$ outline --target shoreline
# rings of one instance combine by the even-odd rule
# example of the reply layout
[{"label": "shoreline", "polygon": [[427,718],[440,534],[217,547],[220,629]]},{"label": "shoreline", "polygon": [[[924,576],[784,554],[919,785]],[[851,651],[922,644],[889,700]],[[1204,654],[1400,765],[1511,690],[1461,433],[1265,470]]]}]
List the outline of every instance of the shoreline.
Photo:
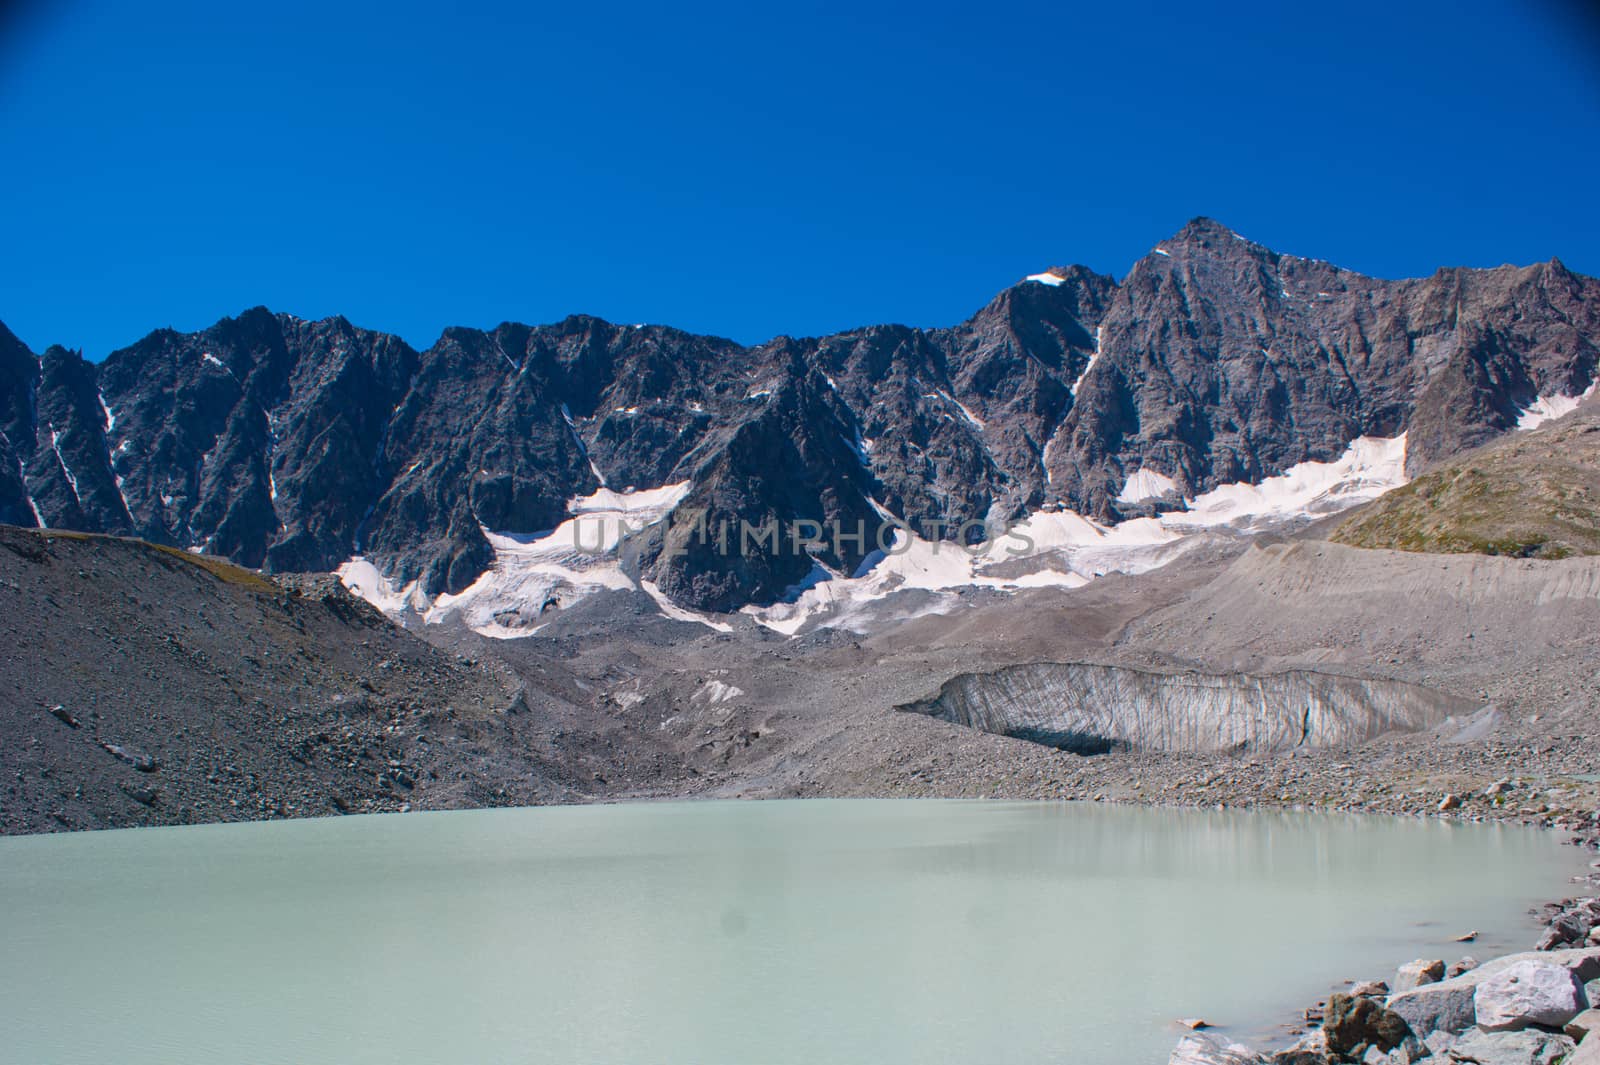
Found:
[{"label": "shoreline", "polygon": [[[1584,864],[1567,881],[1580,892],[1535,904],[1527,912],[1542,933],[1525,949],[1478,959],[1470,951],[1479,933],[1472,930],[1452,940],[1462,951],[1457,961],[1429,957],[1397,962],[1391,975],[1344,980],[1331,986],[1328,997],[1304,1008],[1299,1021],[1279,1022],[1280,1036],[1250,1035],[1247,1043],[1229,1039],[1220,1025],[1176,1021],[1193,1032],[1179,1038],[1166,1065],[1412,1065],[1416,1062],[1497,1065],[1594,1065],[1600,1058],[1600,1018],[1600,824],[1556,844],[1577,849]],[[1515,990],[1533,984],[1531,977],[1551,980],[1542,997]],[[1559,832],[1562,828],[1497,818],[1492,821]],[[1565,973],[1573,991],[1569,1001],[1559,1002],[1566,990],[1558,973]]]},{"label": "shoreline", "polygon": [[[1551,941],[1546,947],[1584,948],[1593,958],[1593,975],[1589,979],[1600,978],[1600,901],[1593,901],[1600,893],[1600,826],[1593,826],[1573,834],[1564,814],[1552,810],[1536,817],[1511,804],[1502,803],[1488,816],[1463,812],[1469,805],[1419,814],[1395,814],[1376,811],[1327,808],[1295,808],[1264,804],[1228,805],[1178,802],[1076,799],[1083,804],[1195,813],[1323,815],[1436,820],[1461,825],[1488,824],[1561,833],[1549,842],[1559,849],[1572,848],[1571,864],[1560,862],[1574,893],[1557,900],[1523,899],[1530,904],[1524,912],[1535,919],[1528,924],[1530,931],[1542,925],[1547,931],[1556,922],[1593,903],[1593,910],[1582,922],[1575,939],[1569,935],[1566,942]],[[1338,996],[1354,996],[1373,1005],[1359,1007],[1367,1012],[1386,1010],[1401,987],[1393,975],[1377,979],[1381,974],[1344,972],[1331,976],[1359,978],[1327,983],[1324,997],[1303,1011],[1299,1018],[1262,1016],[1237,1026],[1228,1017],[1212,1017],[1193,1034],[1183,1035],[1168,1060],[1170,1065],[1332,1065],[1337,1062],[1361,1061],[1364,1065],[1400,1065],[1388,1052],[1379,1057],[1332,1055],[1316,1039],[1324,1032],[1323,1023],[1346,1011],[1333,1005]],[[1448,952],[1457,956],[1421,959],[1437,963],[1430,983],[1443,985],[1453,978],[1488,969],[1520,955],[1502,953],[1514,949],[1504,928],[1492,933],[1495,955],[1465,964],[1461,957],[1474,954],[1470,937],[1455,940],[1460,950]],[[612,796],[595,803],[542,804],[545,808],[599,805],[652,805],[677,802],[718,801],[721,797],[703,792],[695,795]],[[925,797],[934,801],[1047,802],[1062,800],[996,798],[992,796]],[[1483,1065],[1552,1065],[1531,1055],[1526,1058],[1498,1057]],[[1406,1059],[1406,1065],[1418,1060],[1448,1062],[1459,1060],[1437,1053]],[[749,797],[741,801],[794,801],[798,796]],[[1429,1049],[1420,1039],[1434,1032],[1420,1033],[1410,1052]],[[1402,971],[1415,964],[1398,958],[1395,970]],[[1302,971],[1314,974],[1317,964],[1312,958]],[[1469,929],[1440,929],[1451,937]],[[814,796],[818,798],[852,799],[866,796]],[[906,797],[879,796],[888,801],[904,801]],[[1246,1042],[1251,1049],[1229,1038],[1230,1034]],[[322,820],[342,819],[341,815],[325,815]],[[1443,1038],[1434,1038],[1434,1045],[1444,1046]],[[1459,1037],[1464,1033],[1456,1031],[1446,1034]],[[1600,1001],[1600,985],[1594,995]]]}]

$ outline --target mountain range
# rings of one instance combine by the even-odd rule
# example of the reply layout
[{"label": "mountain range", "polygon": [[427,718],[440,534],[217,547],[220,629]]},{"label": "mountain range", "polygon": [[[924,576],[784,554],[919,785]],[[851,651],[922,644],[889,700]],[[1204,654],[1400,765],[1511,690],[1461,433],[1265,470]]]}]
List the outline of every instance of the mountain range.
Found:
[{"label": "mountain range", "polygon": [[[1080,266],[1048,269],[1003,291],[963,324],[934,330],[884,324],[819,338],[781,337],[753,347],[655,325],[618,325],[579,315],[549,326],[451,327],[426,351],[339,318],[309,321],[257,307],[194,334],[161,329],[95,364],[60,346],[36,354],[0,325],[0,523],[127,535],[220,556],[269,572],[329,571],[361,555],[391,582],[430,597],[462,592],[494,563],[490,534],[527,537],[559,526],[574,498],[676,486],[675,512],[749,524],[876,525],[887,515],[950,540],[964,523],[1006,524],[1046,509],[1065,509],[1106,523],[1173,510],[1218,485],[1259,482],[1304,462],[1332,462],[1360,437],[1405,438],[1406,472],[1414,474],[1530,421],[1554,402],[1592,390],[1600,373],[1600,283],[1553,260],[1527,267],[1445,268],[1424,279],[1382,280],[1265,248],[1208,219],[1196,219],[1135,263],[1121,281]],[[671,519],[629,535],[624,566],[677,605],[713,612],[781,601],[816,568],[848,576],[870,561],[871,542],[824,541],[800,552],[726,552]]]}]

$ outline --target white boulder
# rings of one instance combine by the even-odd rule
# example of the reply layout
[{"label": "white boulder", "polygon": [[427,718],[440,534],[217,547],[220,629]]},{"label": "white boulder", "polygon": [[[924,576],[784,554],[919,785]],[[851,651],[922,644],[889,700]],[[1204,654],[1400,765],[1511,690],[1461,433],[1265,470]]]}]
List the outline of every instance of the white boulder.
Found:
[{"label": "white boulder", "polygon": [[1560,965],[1526,960],[1499,970],[1477,984],[1474,994],[1474,1009],[1477,1024],[1486,1031],[1516,1031],[1535,1025],[1560,1029],[1588,1007],[1583,987],[1568,969]]}]

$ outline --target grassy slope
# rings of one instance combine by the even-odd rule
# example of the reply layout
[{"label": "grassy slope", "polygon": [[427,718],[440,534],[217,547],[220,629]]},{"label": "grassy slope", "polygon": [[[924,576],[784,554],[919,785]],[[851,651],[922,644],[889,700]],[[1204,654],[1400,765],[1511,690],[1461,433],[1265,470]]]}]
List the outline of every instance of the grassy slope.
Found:
[{"label": "grassy slope", "polygon": [[1519,432],[1452,460],[1357,511],[1329,537],[1336,542],[1358,547],[1437,553],[1476,553],[1541,559],[1600,554],[1600,404],[1591,403],[1571,415],[1533,431]]}]

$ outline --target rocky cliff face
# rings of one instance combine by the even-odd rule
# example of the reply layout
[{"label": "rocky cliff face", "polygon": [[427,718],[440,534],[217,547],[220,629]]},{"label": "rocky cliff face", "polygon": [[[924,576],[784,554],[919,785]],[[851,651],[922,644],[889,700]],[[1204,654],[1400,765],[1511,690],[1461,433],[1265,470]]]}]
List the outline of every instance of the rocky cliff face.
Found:
[{"label": "rocky cliff face", "polygon": [[[492,562],[486,530],[525,535],[558,525],[572,496],[691,482],[670,522],[635,538],[628,564],[681,604],[719,611],[781,598],[818,566],[849,573],[872,552],[871,531],[887,512],[934,538],[958,538],[962,522],[1006,522],[1052,502],[1108,520],[1167,507],[1224,482],[1257,481],[1307,459],[1334,459],[1355,436],[1408,434],[1413,469],[1507,431],[1538,396],[1578,394],[1595,381],[1600,354],[1600,284],[1552,262],[1522,269],[1447,270],[1423,280],[1385,282],[1268,250],[1200,219],[1137,263],[1121,283],[1079,267],[1059,268],[1009,288],[962,325],[932,331],[885,325],[822,338],[782,338],[754,348],[656,326],[624,327],[581,316],[542,327],[451,328],[426,352],[337,318],[314,323],[257,308],[193,335],[161,330],[93,365],[60,348],[35,356],[0,326],[0,522],[133,534],[279,571],[328,569],[361,552],[398,583],[416,582],[429,595],[463,590]],[[804,521],[870,530],[868,538],[730,555],[702,531]],[[1155,490],[1126,491],[1141,470]]]}]

